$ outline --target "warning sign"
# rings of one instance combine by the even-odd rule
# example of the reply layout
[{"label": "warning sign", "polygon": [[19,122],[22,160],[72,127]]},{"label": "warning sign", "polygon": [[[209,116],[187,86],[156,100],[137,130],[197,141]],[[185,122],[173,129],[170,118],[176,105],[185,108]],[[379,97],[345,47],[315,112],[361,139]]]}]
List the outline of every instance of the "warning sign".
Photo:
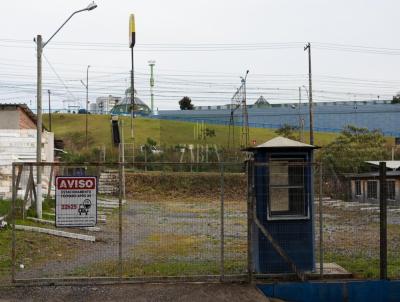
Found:
[{"label": "warning sign", "polygon": [[95,226],[97,222],[97,197],[96,193],[97,185],[97,181],[96,177],[68,177],[58,176],[56,179],[56,227],[84,227]]}]

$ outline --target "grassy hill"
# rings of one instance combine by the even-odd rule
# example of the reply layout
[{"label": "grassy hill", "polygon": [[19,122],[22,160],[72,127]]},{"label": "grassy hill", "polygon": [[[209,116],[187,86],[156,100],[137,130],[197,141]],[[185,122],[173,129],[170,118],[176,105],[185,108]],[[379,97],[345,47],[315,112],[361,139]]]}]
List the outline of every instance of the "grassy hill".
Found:
[{"label": "grassy hill", "polygon": [[[204,141],[195,140],[194,135],[194,131],[196,123],[173,121],[161,120],[145,118],[134,118],[134,127],[135,145],[139,146],[145,143],[147,138],[151,138],[161,145],[174,146],[180,144],[216,144],[222,147],[228,146],[228,139],[229,127],[222,125],[215,125],[207,124],[206,127],[215,131],[215,137],[208,138]],[[52,130],[57,138],[63,139],[67,150],[79,151],[85,148],[86,144],[85,133],[85,115],[73,114],[52,114]],[[110,116],[106,115],[88,115],[88,141],[91,148],[106,146],[107,149],[111,147],[111,129]],[[270,129],[250,128],[250,141],[256,140],[257,144],[263,143],[267,140],[276,136],[274,129]],[[328,143],[335,138],[338,134],[330,133],[315,133],[315,140],[316,144],[322,146]],[[123,124],[124,140],[125,143],[132,143],[130,121],[130,117],[122,117]],[[240,127],[236,127],[235,132],[236,141],[239,142]],[[44,124],[48,127],[48,115],[43,115]],[[308,133],[305,133],[305,137],[308,138]]]}]

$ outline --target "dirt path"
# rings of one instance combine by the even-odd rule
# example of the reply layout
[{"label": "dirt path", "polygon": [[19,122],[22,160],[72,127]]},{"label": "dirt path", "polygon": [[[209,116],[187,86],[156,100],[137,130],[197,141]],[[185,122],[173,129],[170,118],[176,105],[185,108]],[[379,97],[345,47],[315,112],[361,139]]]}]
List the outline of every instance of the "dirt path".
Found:
[{"label": "dirt path", "polygon": [[54,301],[58,302],[65,301],[124,301],[147,302],[216,302],[266,302],[270,301],[253,286],[240,284],[133,284],[131,285],[86,286],[64,286],[40,287],[0,288],[0,302],[25,301]]}]

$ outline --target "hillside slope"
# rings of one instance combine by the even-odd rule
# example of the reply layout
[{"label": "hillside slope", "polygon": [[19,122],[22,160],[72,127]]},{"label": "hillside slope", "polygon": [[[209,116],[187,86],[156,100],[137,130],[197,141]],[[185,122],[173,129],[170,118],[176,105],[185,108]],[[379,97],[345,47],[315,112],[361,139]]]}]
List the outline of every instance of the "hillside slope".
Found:
[{"label": "hillside slope", "polygon": [[[208,124],[206,127],[215,131],[215,137],[208,138],[204,141],[194,140],[195,123],[161,120],[146,118],[134,118],[134,127],[135,145],[139,146],[145,143],[147,138],[151,138],[161,145],[173,146],[180,144],[216,144],[222,147],[228,146],[228,139],[229,127],[222,125],[214,125]],[[86,144],[85,133],[85,115],[73,114],[52,114],[52,130],[57,138],[64,140],[66,149],[78,151],[85,148]],[[88,115],[88,141],[91,148],[106,146],[107,149],[111,147],[111,127],[109,115]],[[276,135],[273,129],[250,128],[250,143],[255,139],[257,144],[262,143]],[[338,135],[333,133],[315,133],[315,141],[317,145],[324,145],[333,139]],[[130,121],[130,117],[122,117],[123,122],[124,140],[125,143],[132,143]],[[235,133],[236,142],[238,142],[241,128],[236,126]],[[43,115],[44,125],[48,126],[48,115]],[[308,137],[308,133],[305,133],[305,137]]]}]

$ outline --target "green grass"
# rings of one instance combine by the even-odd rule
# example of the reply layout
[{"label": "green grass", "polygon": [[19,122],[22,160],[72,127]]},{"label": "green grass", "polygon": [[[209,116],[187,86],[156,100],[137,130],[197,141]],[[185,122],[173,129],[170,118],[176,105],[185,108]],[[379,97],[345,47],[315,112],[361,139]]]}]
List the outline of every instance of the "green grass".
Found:
[{"label": "green grass", "polygon": [[11,209],[11,205],[12,205],[11,201],[7,200],[0,200],[0,217],[7,215],[10,211]]},{"label": "green grass", "polygon": [[[55,199],[49,199],[47,198],[43,201],[42,206],[42,211],[50,213],[55,211]],[[30,217],[36,217],[36,211],[35,207],[30,207],[27,212],[27,216]],[[43,214],[43,219],[52,220],[54,220],[54,216],[50,216],[45,214]]]},{"label": "green grass", "polygon": [[[23,275],[23,270],[19,270],[19,264],[24,264],[26,270],[38,266],[48,261],[55,260],[61,260],[66,261],[79,252],[79,249],[75,246],[77,242],[63,238],[31,232],[24,232],[16,231],[16,257],[17,271],[20,271]],[[11,243],[12,231],[10,226],[5,229],[0,230],[0,283],[4,280],[10,280],[11,268]],[[23,224],[27,225],[40,226],[40,224],[31,223],[25,220]]]},{"label": "green grass", "polygon": [[[378,279],[380,275],[380,267],[379,256],[373,257],[361,254],[350,256],[337,253],[325,253],[324,258],[325,262],[334,262],[338,264],[347,270],[347,271],[352,273],[355,278],[368,279]],[[388,277],[392,279],[398,279],[400,276],[400,259],[398,254],[388,253]]]},{"label": "green grass", "polygon": [[[139,259],[132,259],[122,262],[122,269],[123,277],[168,277],[198,275],[218,275],[220,272],[220,264],[218,258],[214,261],[199,260],[191,261],[153,261],[150,263],[146,263]],[[118,261],[107,261],[105,262],[100,262],[89,266],[80,268],[73,272],[70,276],[89,276],[93,277],[112,276],[118,276],[119,272],[119,265]],[[225,263],[225,274],[242,272],[246,269],[247,262],[243,261],[235,261],[227,260]]]},{"label": "green grass", "polygon": [[[221,147],[226,147],[228,143],[229,126],[206,124],[207,128],[214,129],[216,136],[211,138],[207,138],[207,141],[199,141],[194,139],[194,133],[195,123],[174,121],[160,120],[145,118],[134,118],[134,133],[136,146],[144,144],[148,138],[154,139],[160,145],[174,146],[180,144],[216,144]],[[73,150],[78,150],[83,149],[86,144],[85,133],[85,115],[73,114],[52,114],[52,130],[57,138],[63,139],[66,145],[66,149]],[[110,116],[106,115],[88,115],[88,140],[91,148],[103,146],[108,150],[112,147],[111,140],[111,133]],[[274,129],[250,128],[250,142],[254,139],[260,144],[276,136]],[[317,133],[315,135],[315,143],[322,146],[330,142],[338,135],[334,133]],[[129,117],[122,117],[124,127],[123,128],[125,143],[132,143]],[[240,131],[240,127],[236,127],[235,132],[238,140]],[[44,123],[48,126],[48,116],[44,114]],[[308,137],[307,132],[304,137]]]}]

